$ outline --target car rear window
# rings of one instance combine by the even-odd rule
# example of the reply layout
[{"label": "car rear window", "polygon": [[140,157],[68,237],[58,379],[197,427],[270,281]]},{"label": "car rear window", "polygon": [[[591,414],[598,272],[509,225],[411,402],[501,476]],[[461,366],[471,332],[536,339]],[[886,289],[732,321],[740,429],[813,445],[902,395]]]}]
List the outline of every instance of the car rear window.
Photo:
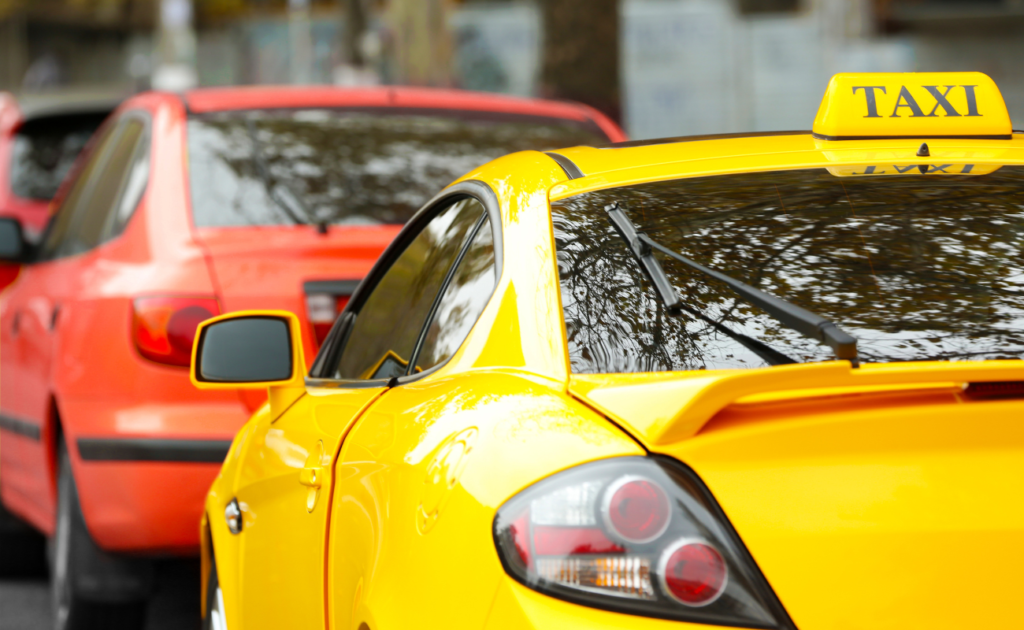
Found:
[{"label": "car rear window", "polygon": [[552,208],[563,305],[573,373],[608,373],[756,367],[768,364],[741,339],[753,338],[796,362],[832,360],[832,350],[791,330],[717,281],[662,253],[654,252],[684,306],[678,314],[669,314],[620,235],[613,228],[605,208],[618,203],[640,232],[676,253],[823,316],[858,338],[859,357],[865,362],[1024,359],[1024,167],[1006,166],[984,175],[918,174],[917,166],[901,175],[838,177],[823,169],[735,174],[652,183],[586,193],[555,202]]},{"label": "car rear window", "polygon": [[188,139],[193,220],[196,226],[255,226],[301,224],[402,224],[430,198],[461,175],[503,154],[528,149],[547,149],[609,141],[596,127],[568,120],[476,112],[396,110],[320,110],[234,111],[191,117],[188,128]]},{"label": "car rear window", "polygon": [[108,112],[82,114],[56,115],[34,118],[25,122],[15,133],[10,170],[11,192],[19,198],[48,201],[53,198],[59,186],[88,140],[106,117]]}]

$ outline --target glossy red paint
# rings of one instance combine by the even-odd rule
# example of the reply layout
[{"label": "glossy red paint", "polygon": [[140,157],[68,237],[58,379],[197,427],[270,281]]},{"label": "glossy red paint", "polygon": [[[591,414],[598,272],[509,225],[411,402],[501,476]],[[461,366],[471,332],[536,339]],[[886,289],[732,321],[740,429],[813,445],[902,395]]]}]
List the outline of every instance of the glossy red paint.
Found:
[{"label": "glossy red paint", "polygon": [[626,135],[614,122],[593,108],[578,103],[564,102],[452,90],[400,87],[341,89],[326,87],[298,88],[293,87],[255,86],[243,88],[212,88],[188,93],[185,97],[190,110],[199,113],[230,110],[264,108],[343,107],[384,107],[498,112],[581,121],[595,125],[613,142],[626,141]]},{"label": "glossy red paint", "polygon": [[[445,91],[382,88],[365,90],[252,88],[200,90],[185,94],[147,93],[124,102],[106,128],[112,129],[133,115],[148,121],[150,181],[122,233],[88,250],[26,265],[17,280],[0,297],[0,424],[3,446],[0,450],[0,497],[8,508],[48,534],[53,532],[56,503],[55,455],[58,438],[66,441],[86,523],[97,544],[110,551],[141,553],[193,553],[198,549],[200,512],[207,489],[220,467],[208,454],[229,441],[264,396],[225,392],[198,391],[190,385],[187,369],[149,360],[139,354],[132,336],[133,302],[145,296],[214,297],[223,312],[254,308],[284,309],[297,313],[307,325],[303,284],[312,281],[359,280],[366,274],[400,226],[332,226],[324,234],[309,226],[217,228],[195,228],[191,219],[186,133],[188,113],[219,110],[321,107],[390,107],[497,111],[593,122],[612,142],[625,137],[613,123],[591,109],[576,105]],[[195,457],[168,455],[168,445],[195,447]],[[71,203],[74,183],[64,185],[56,203]],[[306,357],[314,357],[313,335],[307,335]],[[88,173],[88,153],[79,162],[82,178]],[[92,151],[102,152],[102,129]],[[141,445],[145,456],[124,447]]]}]

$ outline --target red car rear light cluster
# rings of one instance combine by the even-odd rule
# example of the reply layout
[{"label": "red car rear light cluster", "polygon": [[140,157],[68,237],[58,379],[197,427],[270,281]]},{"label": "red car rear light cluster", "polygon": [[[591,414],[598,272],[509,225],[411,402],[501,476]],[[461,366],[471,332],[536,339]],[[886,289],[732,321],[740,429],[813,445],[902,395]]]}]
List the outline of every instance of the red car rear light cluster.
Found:
[{"label": "red car rear light cluster", "polygon": [[312,326],[318,347],[322,345],[339,314],[343,311],[349,300],[349,295],[335,295],[328,293],[308,293],[306,297],[307,316]]},{"label": "red car rear light cluster", "polygon": [[791,621],[708,491],[691,470],[664,458],[629,457],[591,463],[560,473],[523,491],[501,508],[495,521],[495,539],[504,565],[509,574],[530,588],[576,603],[633,614],[710,624],[760,628],[791,628]]},{"label": "red car rear light cluster", "polygon": [[187,367],[190,363],[192,348],[197,327],[203,321],[219,314],[219,306],[215,298],[178,297],[170,296],[155,296],[136,299],[133,304],[133,336],[136,347],[142,356],[150,360],[163,364]]}]

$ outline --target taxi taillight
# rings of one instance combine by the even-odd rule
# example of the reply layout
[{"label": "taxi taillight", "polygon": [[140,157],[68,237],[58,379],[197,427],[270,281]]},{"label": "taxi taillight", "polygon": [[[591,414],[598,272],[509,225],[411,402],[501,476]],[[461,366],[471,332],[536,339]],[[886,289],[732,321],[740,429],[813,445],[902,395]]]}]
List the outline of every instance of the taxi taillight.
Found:
[{"label": "taxi taillight", "polygon": [[665,457],[621,457],[585,464],[559,473],[522,491],[500,508],[494,523],[495,540],[505,569],[513,577],[530,588],[575,603],[630,614],[706,624],[745,627],[792,628],[791,621],[711,495],[692,471]]},{"label": "taxi taillight", "polygon": [[163,364],[187,367],[190,363],[193,343],[197,327],[203,321],[219,314],[220,310],[216,298],[164,296],[135,298],[133,305],[133,340],[138,351],[144,358]]}]

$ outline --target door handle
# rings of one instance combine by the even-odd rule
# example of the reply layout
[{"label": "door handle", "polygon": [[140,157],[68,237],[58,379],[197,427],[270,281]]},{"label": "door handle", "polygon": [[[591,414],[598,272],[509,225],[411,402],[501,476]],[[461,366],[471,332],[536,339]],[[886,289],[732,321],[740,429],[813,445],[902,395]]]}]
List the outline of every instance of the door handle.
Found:
[{"label": "door handle", "polygon": [[322,467],[318,466],[305,466],[300,472],[299,481],[302,485],[314,488],[320,488],[322,485]]}]

